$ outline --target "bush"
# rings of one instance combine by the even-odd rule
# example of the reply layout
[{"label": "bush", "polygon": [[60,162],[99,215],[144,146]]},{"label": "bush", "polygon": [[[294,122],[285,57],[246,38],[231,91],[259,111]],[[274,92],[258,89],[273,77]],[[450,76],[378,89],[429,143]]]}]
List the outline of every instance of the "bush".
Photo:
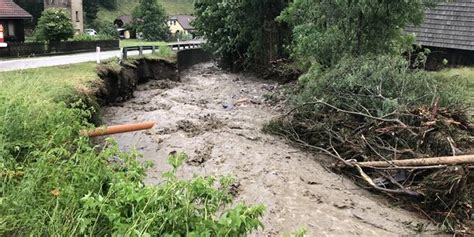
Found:
[{"label": "bush", "polygon": [[41,17],[38,23],[35,34],[37,41],[57,41],[66,40],[74,36],[74,30],[72,22],[68,12],[64,9],[58,8],[49,8],[43,12]]},{"label": "bush", "polygon": [[166,23],[167,19],[166,14],[164,9],[157,1],[153,0],[141,0],[140,5],[135,8],[133,14],[134,23],[133,24],[137,33],[142,32],[145,40],[150,41],[164,41],[168,39],[170,35],[168,27]]},{"label": "bush", "polygon": [[440,97],[441,106],[461,106],[467,96],[465,88],[468,82],[464,80],[445,80],[439,76],[436,78],[431,74],[422,70],[411,70],[408,61],[401,57],[393,56],[369,56],[356,58],[346,57],[342,62],[326,72],[322,72],[318,66],[314,66],[300,79],[305,82],[303,91],[297,97],[296,104],[304,103],[320,99],[339,108],[363,111],[368,111],[371,115],[381,117],[394,112],[412,109],[422,106],[431,106],[436,97]]},{"label": "bush", "polygon": [[94,36],[86,34],[78,34],[77,36],[76,34],[72,40],[73,41],[92,41],[109,40],[116,40],[117,38],[112,37],[108,35],[100,34],[98,34]]},{"label": "bush", "polygon": [[100,35],[101,35],[107,36],[113,39],[119,39],[119,34],[115,25],[111,22],[101,22],[97,24],[97,30]]}]

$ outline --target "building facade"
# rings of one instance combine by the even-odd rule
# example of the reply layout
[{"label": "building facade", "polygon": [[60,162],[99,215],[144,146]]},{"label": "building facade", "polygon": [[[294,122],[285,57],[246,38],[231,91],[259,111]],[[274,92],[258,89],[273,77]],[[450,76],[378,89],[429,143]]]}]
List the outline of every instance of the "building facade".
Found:
[{"label": "building facade", "polygon": [[456,66],[462,65],[469,66],[474,65],[474,0],[453,0],[448,2],[442,2],[438,4],[434,8],[427,10],[424,23],[418,27],[408,27],[406,31],[415,35],[417,44],[423,47],[432,50],[428,57],[427,69],[436,69],[443,65],[443,61],[446,59],[449,65]]},{"label": "building facade", "polygon": [[81,33],[83,33],[84,29],[83,8],[83,1],[81,0],[44,0],[44,7],[45,9],[52,8],[65,8],[70,14],[74,28],[76,34]]},{"label": "building facade", "polygon": [[167,24],[170,29],[171,34],[183,34],[185,35],[192,34],[195,30],[191,23],[195,18],[195,17],[187,15],[178,15],[174,16],[170,16],[167,21]]}]

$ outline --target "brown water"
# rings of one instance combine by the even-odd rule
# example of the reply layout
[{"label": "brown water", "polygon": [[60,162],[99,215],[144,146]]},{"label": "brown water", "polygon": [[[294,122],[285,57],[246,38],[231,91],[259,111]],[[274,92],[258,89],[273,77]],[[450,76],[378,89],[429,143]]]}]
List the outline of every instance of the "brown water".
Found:
[{"label": "brown water", "polygon": [[264,219],[265,229],[253,234],[256,236],[280,236],[285,233],[291,233],[303,227],[308,230],[308,236],[393,236],[413,234],[413,229],[408,227],[427,222],[413,214],[401,209],[387,206],[383,199],[359,188],[349,179],[330,172],[320,164],[326,157],[305,152],[293,147],[280,138],[266,134],[261,131],[262,126],[273,117],[278,115],[275,109],[265,103],[263,98],[265,94],[271,93],[276,84],[241,75],[225,73],[210,63],[196,66],[182,75],[182,82],[154,81],[141,86],[135,93],[135,98],[123,104],[104,109],[105,119],[108,124],[120,124],[152,120],[158,122],[153,130],[115,136],[121,148],[127,150],[135,148],[142,153],[144,161],[151,161],[156,165],[148,173],[147,183],[151,185],[159,183],[161,174],[171,168],[166,163],[167,156],[171,151],[186,152],[191,158],[178,174],[181,178],[188,179],[196,175],[217,176],[232,175],[238,180],[236,201],[251,204],[263,204],[268,208]]}]

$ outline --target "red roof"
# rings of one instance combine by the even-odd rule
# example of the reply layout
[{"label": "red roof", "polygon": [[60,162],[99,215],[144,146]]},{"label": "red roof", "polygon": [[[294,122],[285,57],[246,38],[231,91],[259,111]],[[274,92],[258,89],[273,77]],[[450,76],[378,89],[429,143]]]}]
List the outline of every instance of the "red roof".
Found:
[{"label": "red roof", "polygon": [[31,17],[33,16],[12,1],[14,0],[0,0],[0,19],[26,19],[33,18]]}]

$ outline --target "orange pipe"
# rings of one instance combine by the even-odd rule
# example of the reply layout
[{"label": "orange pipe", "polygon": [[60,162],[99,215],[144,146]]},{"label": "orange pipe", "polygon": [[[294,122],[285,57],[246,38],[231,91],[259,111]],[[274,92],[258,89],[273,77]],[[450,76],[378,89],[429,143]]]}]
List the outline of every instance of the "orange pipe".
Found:
[{"label": "orange pipe", "polygon": [[144,123],[130,124],[113,126],[98,128],[91,130],[82,130],[80,134],[84,136],[93,137],[103,136],[117,134],[121,133],[125,133],[142,130],[151,129],[155,124],[155,122],[142,122]]}]

